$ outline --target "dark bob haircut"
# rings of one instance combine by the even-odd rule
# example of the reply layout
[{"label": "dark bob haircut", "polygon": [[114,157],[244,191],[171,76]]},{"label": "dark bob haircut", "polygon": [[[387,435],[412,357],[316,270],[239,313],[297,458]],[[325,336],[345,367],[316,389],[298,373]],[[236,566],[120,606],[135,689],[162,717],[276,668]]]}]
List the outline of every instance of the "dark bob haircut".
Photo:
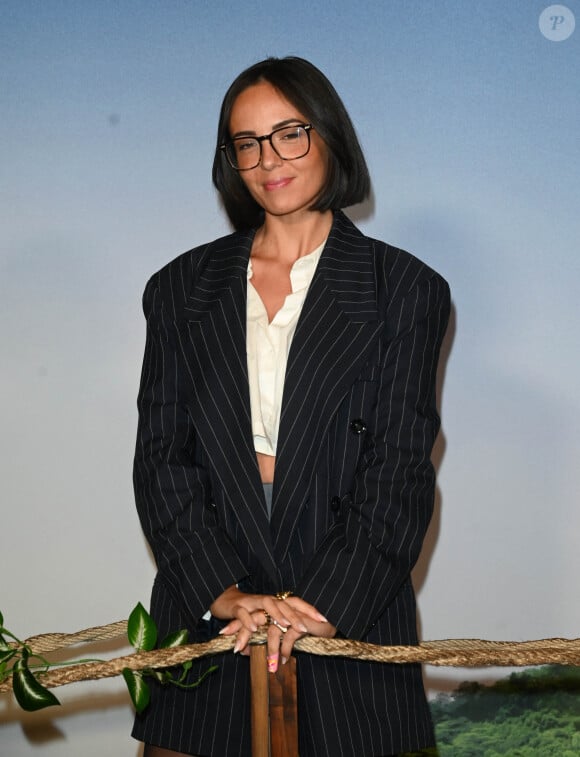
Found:
[{"label": "dark bob haircut", "polygon": [[214,184],[220,194],[226,211],[234,228],[240,230],[261,226],[265,213],[252,197],[236,170],[230,166],[220,145],[230,140],[229,123],[234,101],[247,88],[264,81],[270,83],[311,122],[328,150],[328,171],[325,184],[310,210],[336,210],[362,202],[370,194],[370,178],[365,159],[349,115],[337,92],[323,73],[308,61],[298,57],[269,58],[248,68],[238,76],[227,91],[221,107],[212,176]]}]

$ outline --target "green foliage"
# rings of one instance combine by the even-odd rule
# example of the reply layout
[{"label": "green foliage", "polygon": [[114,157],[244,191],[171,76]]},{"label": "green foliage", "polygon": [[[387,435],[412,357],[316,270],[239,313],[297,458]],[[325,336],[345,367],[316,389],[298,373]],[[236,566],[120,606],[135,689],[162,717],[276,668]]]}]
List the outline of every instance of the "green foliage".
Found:
[{"label": "green foliage", "polygon": [[[4,626],[4,618],[0,611],[0,683],[12,677],[13,692],[18,703],[25,711],[35,711],[46,707],[60,704],[57,698],[39,682],[33,669],[43,671],[47,670],[50,665],[46,659],[38,655],[33,654],[31,648],[19,639]],[[32,660],[37,660],[39,664],[30,665]],[[11,639],[9,643],[5,638]]]},{"label": "green foliage", "polygon": [[157,640],[157,629],[156,624],[140,602],[139,602],[131,613],[128,620],[127,631],[129,642],[137,651],[150,651],[155,648]]},{"label": "green foliage", "polygon": [[131,699],[137,712],[140,713],[146,708],[150,701],[150,691],[148,686],[145,682],[141,673],[137,671],[133,671],[125,667],[122,671],[122,675],[128,688]]},{"label": "green foliage", "polygon": [[12,669],[13,692],[18,702],[22,708],[28,711],[35,711],[46,707],[60,704],[57,698],[47,689],[40,684],[35,677],[28,666],[29,653],[26,647],[24,647],[20,657],[16,661]]},{"label": "green foliage", "polygon": [[[57,698],[39,681],[38,676],[56,666],[84,663],[90,660],[78,660],[71,662],[53,663],[41,656],[33,653],[31,648],[4,627],[4,618],[0,611],[0,683],[12,677],[13,691],[18,703],[24,710],[33,711],[46,707],[60,704]],[[211,673],[216,670],[218,666],[212,666],[199,678],[191,683],[186,680],[192,665],[192,660],[183,663],[177,675],[168,670],[157,670],[150,668],[135,671],[128,668],[123,669],[122,674],[128,688],[131,699],[137,712],[142,712],[150,702],[150,690],[145,678],[149,676],[164,684],[171,684],[183,689],[196,687]],[[127,633],[130,644],[139,652],[153,650],[157,642],[158,634],[157,625],[142,605],[139,602],[129,616],[127,627]],[[158,648],[170,648],[188,644],[188,630],[179,630],[168,635],[160,644]],[[36,660],[37,664],[31,665],[30,660]]]},{"label": "green foliage", "polygon": [[[187,675],[192,666],[192,661],[187,661],[181,665],[181,673],[174,675],[171,671],[146,668],[139,671],[133,671],[127,668],[123,669],[122,674],[128,688],[131,699],[135,708],[138,713],[142,712],[150,702],[150,688],[144,677],[150,677],[155,679],[160,683],[173,685],[183,689],[195,688],[211,673],[216,670],[218,666],[212,666],[199,678],[191,683],[186,681]],[[155,648],[158,636],[158,630],[154,620],[139,602],[130,615],[128,622],[128,639],[137,651],[150,651]],[[171,648],[188,644],[188,632],[185,628],[167,635],[158,648]]]},{"label": "green foliage", "polygon": [[182,645],[187,644],[188,640],[189,633],[186,629],[169,634],[161,643],[159,648],[170,648]]},{"label": "green foliage", "polygon": [[490,686],[483,686],[476,682],[462,683],[452,695],[438,697],[431,705],[436,731],[440,757],[529,757],[534,754],[543,757],[568,757],[580,755],[580,668],[551,665],[514,673]]}]

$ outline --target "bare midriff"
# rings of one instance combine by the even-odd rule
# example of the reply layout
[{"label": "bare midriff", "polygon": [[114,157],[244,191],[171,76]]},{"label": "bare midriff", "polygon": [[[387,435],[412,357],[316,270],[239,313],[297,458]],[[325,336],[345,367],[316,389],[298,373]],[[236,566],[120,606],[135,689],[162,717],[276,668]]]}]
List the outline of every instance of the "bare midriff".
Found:
[{"label": "bare midriff", "polygon": [[276,457],[262,453],[257,452],[256,454],[261,477],[262,483],[272,483],[274,479],[274,473]]}]

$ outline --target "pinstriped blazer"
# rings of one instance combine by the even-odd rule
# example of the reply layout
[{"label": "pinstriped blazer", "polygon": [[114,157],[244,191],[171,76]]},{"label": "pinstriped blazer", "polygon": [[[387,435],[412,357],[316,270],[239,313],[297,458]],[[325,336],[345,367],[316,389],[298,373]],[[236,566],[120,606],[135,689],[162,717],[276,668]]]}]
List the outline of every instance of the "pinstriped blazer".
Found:
[{"label": "pinstriped blazer", "polygon": [[[151,609],[163,629],[170,619],[194,629],[212,602],[225,588],[238,581],[250,591],[270,593],[290,589],[318,608],[346,637],[384,644],[416,643],[415,603],[410,578],[432,511],[435,480],[429,455],[440,425],[435,403],[436,366],[449,312],[449,292],[446,282],[424,263],[405,252],[366,237],[338,211],[303,307],[289,354],[282,406],[271,517],[267,510],[252,440],[245,337],[247,266],[254,232],[236,233],[182,255],[152,277],[143,296],[148,332],[139,399],[139,425],[134,475],[137,509],[158,566]],[[430,745],[433,736],[418,667],[387,665],[299,657],[300,755],[382,755]],[[194,754],[239,755],[249,754],[240,673],[244,660],[226,658],[219,662],[228,684],[207,681],[180,701],[156,693],[149,715],[139,720],[134,733],[140,738]],[[179,728],[174,724],[177,707],[183,710]],[[194,726],[190,716],[193,710],[200,713]]]}]

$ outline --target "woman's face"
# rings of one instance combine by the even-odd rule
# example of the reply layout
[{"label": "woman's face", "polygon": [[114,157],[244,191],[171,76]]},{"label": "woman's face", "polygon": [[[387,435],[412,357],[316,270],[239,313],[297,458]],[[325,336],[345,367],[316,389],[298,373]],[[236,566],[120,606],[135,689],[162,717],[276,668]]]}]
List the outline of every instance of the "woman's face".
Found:
[{"label": "woman's face", "polygon": [[[262,155],[259,165],[252,169],[240,172],[240,176],[254,199],[269,215],[294,218],[306,213],[321,191],[325,181],[327,169],[326,147],[314,128],[310,133],[310,150],[304,157],[286,161],[279,157],[267,140],[261,141]],[[229,128],[231,138],[239,136],[263,136],[282,126],[307,123],[305,116],[268,82],[259,82],[243,91],[234,102],[231,113]]]}]

